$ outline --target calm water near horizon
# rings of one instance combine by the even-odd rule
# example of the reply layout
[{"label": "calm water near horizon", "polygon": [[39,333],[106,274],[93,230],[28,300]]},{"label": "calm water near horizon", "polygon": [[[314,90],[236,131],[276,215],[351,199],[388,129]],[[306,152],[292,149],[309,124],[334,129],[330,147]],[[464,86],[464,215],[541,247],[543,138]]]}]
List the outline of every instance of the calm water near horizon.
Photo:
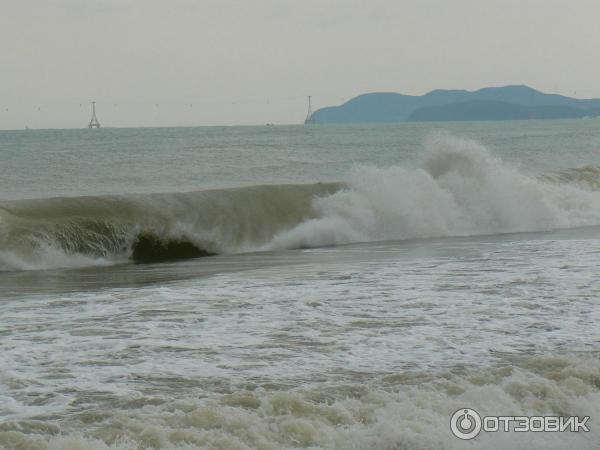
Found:
[{"label": "calm water near horizon", "polygon": [[[0,131],[0,449],[208,448],[213,449],[525,449],[600,448],[600,280],[600,120],[381,125],[230,127]],[[450,415],[465,406],[485,415],[527,415],[590,416],[588,433],[485,433],[466,443],[450,433]]]}]

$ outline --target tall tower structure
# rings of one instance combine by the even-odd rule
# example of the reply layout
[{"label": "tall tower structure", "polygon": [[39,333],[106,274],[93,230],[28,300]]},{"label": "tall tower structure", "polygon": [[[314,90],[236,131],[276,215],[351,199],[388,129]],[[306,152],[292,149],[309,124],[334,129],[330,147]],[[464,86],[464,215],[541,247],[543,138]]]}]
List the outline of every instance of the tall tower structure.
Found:
[{"label": "tall tower structure", "polygon": [[304,123],[306,124],[304,125],[312,124],[316,123],[315,122],[313,115],[311,103],[311,96],[308,96],[308,112]]},{"label": "tall tower structure", "polygon": [[100,128],[100,124],[97,118],[96,113],[95,106],[96,102],[94,100],[92,103],[92,116],[88,126],[89,129],[94,128]]}]

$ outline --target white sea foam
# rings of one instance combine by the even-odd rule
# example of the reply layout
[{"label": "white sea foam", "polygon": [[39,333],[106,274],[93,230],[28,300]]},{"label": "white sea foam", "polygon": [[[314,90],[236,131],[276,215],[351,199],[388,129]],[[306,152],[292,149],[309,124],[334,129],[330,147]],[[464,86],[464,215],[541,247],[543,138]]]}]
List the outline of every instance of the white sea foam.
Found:
[{"label": "white sea foam", "polygon": [[[386,240],[488,234],[556,229],[600,224],[600,193],[563,183],[553,183],[547,178],[541,178],[525,174],[495,157],[482,145],[474,141],[455,138],[447,135],[439,135],[427,140],[422,165],[416,168],[394,167],[355,167],[348,176],[347,188],[313,202],[318,217],[305,221],[292,229],[276,235],[267,248],[312,247],[362,241]],[[573,176],[572,181],[577,184],[578,179]],[[589,171],[584,171],[584,176],[589,177]]]},{"label": "white sea foam", "polygon": [[[63,427],[32,421],[10,424],[0,429],[0,447],[38,449],[120,449],[139,448],[184,449],[202,448],[213,449],[309,449],[388,450],[450,449],[495,449],[499,448],[528,449],[598,448],[598,429],[587,433],[482,433],[476,440],[466,443],[451,435],[449,424],[452,413],[463,406],[473,408],[483,415],[573,415],[600,417],[600,393],[596,384],[600,370],[598,361],[559,357],[529,357],[513,365],[508,364],[489,369],[464,371],[460,374],[447,373],[440,376],[409,374],[390,375],[374,383],[346,384],[289,390],[240,390],[202,400],[193,398],[162,402],[159,398],[132,399],[121,409],[95,410],[73,415]],[[85,434],[73,430],[82,426],[89,430]],[[135,407],[136,402],[147,406]]]}]

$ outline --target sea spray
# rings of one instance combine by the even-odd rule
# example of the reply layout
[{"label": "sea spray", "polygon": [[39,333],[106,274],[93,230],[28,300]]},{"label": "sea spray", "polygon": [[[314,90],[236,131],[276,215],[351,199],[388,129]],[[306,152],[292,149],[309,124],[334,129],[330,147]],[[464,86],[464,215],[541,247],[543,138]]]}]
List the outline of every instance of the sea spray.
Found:
[{"label": "sea spray", "polygon": [[[578,187],[577,169],[571,169],[571,180],[575,185],[565,183],[565,176],[556,184],[550,176],[535,177],[525,174],[494,156],[482,145],[474,141],[439,135],[427,141],[421,165],[416,168],[359,166],[352,169],[347,178],[347,187],[329,196],[315,199],[313,206],[318,216],[276,236],[267,248],[309,247],[365,241],[457,236],[545,230],[600,224],[600,193]],[[589,168],[581,171],[585,179],[589,179]]]}]

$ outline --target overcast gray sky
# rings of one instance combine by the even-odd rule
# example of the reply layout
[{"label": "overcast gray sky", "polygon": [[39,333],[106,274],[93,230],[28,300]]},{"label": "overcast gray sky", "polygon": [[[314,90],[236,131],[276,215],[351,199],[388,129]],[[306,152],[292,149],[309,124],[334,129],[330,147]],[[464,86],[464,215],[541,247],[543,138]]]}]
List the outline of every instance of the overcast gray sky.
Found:
[{"label": "overcast gray sky", "polygon": [[306,112],[306,95],[311,94],[316,108],[340,103],[364,92],[382,91],[421,94],[436,88],[475,88],[525,83],[538,89],[580,97],[600,97],[600,0],[177,0],[0,0],[0,129],[85,126],[89,118],[89,100],[98,101],[98,116],[103,126],[146,126],[293,123],[301,122]]}]

